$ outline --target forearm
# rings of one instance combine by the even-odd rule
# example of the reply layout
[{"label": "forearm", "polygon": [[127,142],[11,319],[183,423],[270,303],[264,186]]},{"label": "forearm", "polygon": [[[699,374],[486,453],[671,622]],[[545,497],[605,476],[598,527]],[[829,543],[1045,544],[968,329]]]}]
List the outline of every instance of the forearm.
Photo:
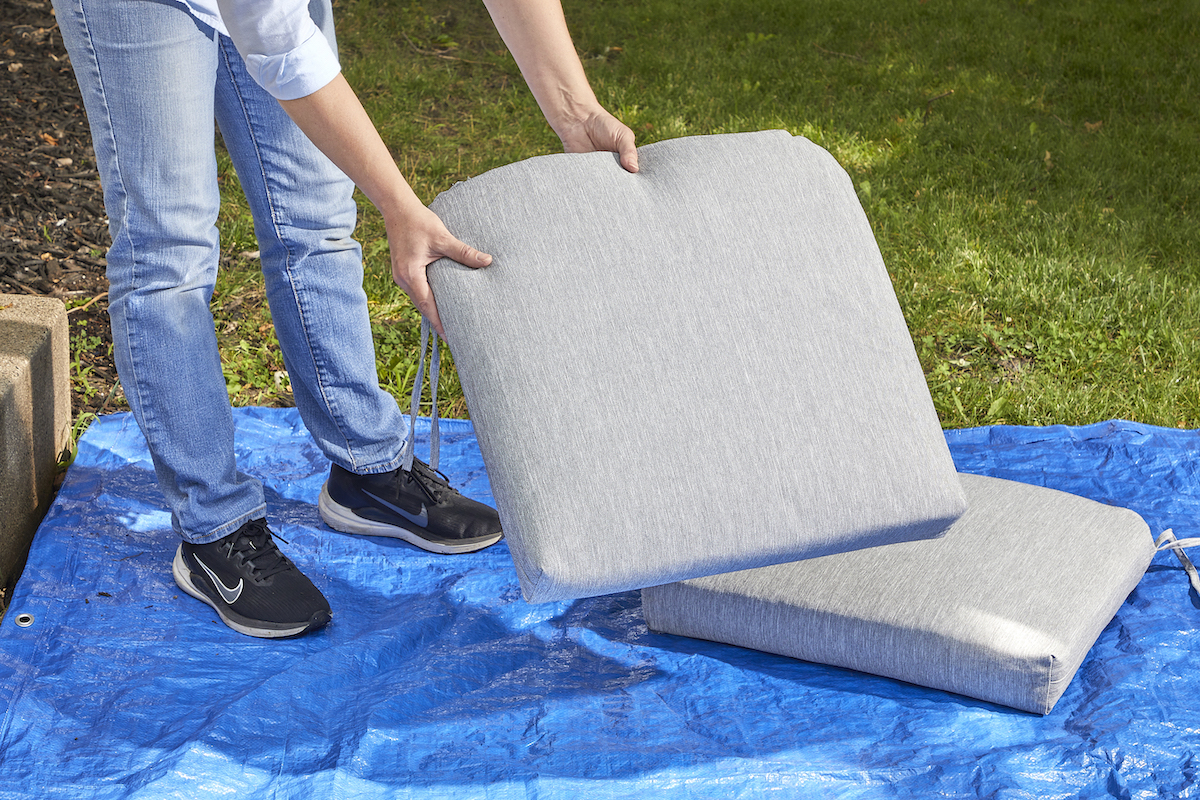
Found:
[{"label": "forearm", "polygon": [[333,81],[310,95],[294,100],[280,100],[283,108],[315,145],[347,174],[383,215],[388,238],[393,278],[440,334],[444,335],[434,298],[426,276],[426,267],[444,256],[470,267],[482,267],[491,263],[491,257],[456,239],[435,214],[424,206],[405,180],[355,94],[340,73]]},{"label": "forearm", "polygon": [[513,56],[548,122],[561,137],[567,127],[578,124],[599,106],[590,86],[571,39],[559,0],[484,0],[493,21]]},{"label": "forearm", "polygon": [[311,141],[350,178],[386,218],[423,205],[404,179],[362,105],[340,73],[329,84],[310,95],[292,100],[281,100],[280,104]]}]

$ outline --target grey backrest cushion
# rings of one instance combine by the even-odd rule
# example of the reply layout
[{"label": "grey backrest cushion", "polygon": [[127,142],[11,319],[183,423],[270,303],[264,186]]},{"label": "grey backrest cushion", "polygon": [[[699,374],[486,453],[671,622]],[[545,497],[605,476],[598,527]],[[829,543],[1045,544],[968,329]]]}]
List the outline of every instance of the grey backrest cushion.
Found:
[{"label": "grey backrest cushion", "polygon": [[496,169],[450,188],[430,205],[455,235],[495,257],[492,266],[476,272],[444,259],[430,268],[430,277],[525,597],[534,602],[598,595],[676,580],[940,534],[964,509],[964,499],[905,324],[877,246],[848,176],[824,149],[784,131],[674,139],[640,148],[640,173],[627,174],[610,153],[543,156]]},{"label": "grey backrest cushion", "polygon": [[893,678],[1041,714],[1050,713],[1096,639],[1143,575],[1155,551],[1148,525],[1134,512],[1045,488],[1004,480],[963,474],[969,509],[940,539],[906,543],[644,589],[642,595],[646,624],[653,630],[728,643]]}]

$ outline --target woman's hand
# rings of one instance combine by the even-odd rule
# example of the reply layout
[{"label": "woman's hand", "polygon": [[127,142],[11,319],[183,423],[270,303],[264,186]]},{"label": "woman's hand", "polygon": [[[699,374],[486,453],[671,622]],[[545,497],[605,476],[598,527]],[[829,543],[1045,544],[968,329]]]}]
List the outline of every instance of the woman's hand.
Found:
[{"label": "woman's hand", "polygon": [[591,114],[575,123],[561,125],[560,138],[567,153],[579,152],[608,151],[618,153],[621,165],[628,171],[635,174],[638,170],[638,158],[633,131],[598,104]]},{"label": "woman's hand", "polygon": [[385,215],[385,224],[388,238],[393,279],[409,296],[418,309],[429,321],[438,334],[444,338],[444,332],[427,275],[427,266],[445,256],[463,265],[474,268],[487,267],[493,258],[455,238],[436,215],[418,202],[388,219]]}]

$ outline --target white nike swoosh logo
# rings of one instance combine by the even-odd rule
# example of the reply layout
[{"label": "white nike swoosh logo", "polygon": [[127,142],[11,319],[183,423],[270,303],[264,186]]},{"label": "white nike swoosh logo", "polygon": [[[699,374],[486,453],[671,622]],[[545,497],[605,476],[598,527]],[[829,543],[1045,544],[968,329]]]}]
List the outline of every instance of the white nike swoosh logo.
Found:
[{"label": "white nike swoosh logo", "polygon": [[196,556],[196,561],[213,581],[222,597],[227,604],[233,604],[240,596],[244,587],[244,580],[239,578],[238,584],[233,588],[226,587],[212,570]]},{"label": "white nike swoosh logo", "polygon": [[414,515],[379,497],[368,491],[364,490],[364,494],[399,514],[411,522],[423,528],[427,527],[428,517],[426,507],[422,503],[419,515]]}]

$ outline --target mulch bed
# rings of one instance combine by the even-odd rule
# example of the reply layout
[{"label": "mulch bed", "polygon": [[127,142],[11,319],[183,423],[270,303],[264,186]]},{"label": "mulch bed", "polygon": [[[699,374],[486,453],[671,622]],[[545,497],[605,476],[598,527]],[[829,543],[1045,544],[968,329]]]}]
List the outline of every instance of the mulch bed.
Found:
[{"label": "mulch bed", "polygon": [[[104,255],[110,242],[102,195],[82,100],[49,2],[30,0],[3,0],[5,19],[0,34],[0,208],[0,293],[58,297],[74,307],[69,311],[74,360],[78,360],[73,388],[73,415],[123,408],[109,346],[111,339],[108,322]],[[99,343],[88,349],[78,347],[82,342]]]}]

